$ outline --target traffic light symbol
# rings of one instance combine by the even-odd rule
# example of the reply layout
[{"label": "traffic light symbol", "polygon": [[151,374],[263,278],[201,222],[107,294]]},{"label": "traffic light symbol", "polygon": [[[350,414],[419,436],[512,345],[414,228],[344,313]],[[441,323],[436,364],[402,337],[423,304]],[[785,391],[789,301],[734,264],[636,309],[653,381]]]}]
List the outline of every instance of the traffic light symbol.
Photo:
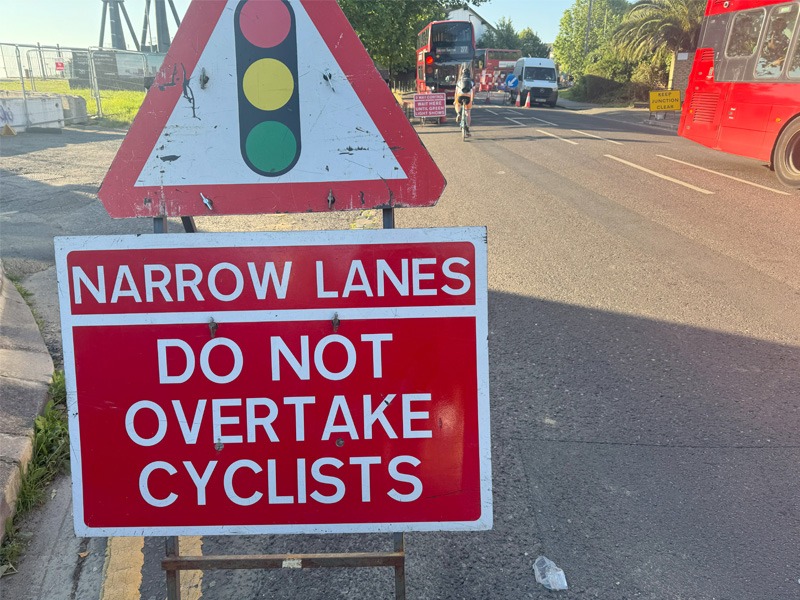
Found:
[{"label": "traffic light symbol", "polygon": [[238,85],[240,145],[243,158],[252,170],[264,176],[278,176],[290,171],[299,158],[301,147],[297,55],[296,22],[294,12],[288,0],[241,0],[234,15]]}]

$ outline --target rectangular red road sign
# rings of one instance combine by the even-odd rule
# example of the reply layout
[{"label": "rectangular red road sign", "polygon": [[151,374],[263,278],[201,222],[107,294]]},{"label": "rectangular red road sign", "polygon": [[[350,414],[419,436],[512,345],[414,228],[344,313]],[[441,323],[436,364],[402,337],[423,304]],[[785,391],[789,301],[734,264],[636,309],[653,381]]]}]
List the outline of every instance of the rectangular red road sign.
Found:
[{"label": "rectangular red road sign", "polygon": [[446,116],[446,94],[442,93],[425,93],[414,95],[414,117],[439,117]]},{"label": "rectangular red road sign", "polygon": [[80,237],[55,238],[71,436],[75,530],[81,536],[357,532],[489,529],[492,523],[488,380],[486,231],[482,228]]}]

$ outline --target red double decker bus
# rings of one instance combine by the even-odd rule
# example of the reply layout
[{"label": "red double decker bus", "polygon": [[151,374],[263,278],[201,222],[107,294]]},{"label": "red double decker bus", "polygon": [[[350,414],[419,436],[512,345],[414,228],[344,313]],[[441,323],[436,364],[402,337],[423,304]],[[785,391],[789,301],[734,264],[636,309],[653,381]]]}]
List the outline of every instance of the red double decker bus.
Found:
[{"label": "red double decker bus", "polygon": [[417,51],[416,89],[418,93],[435,92],[445,92],[448,103],[453,100],[459,65],[473,61],[475,50],[474,26],[468,21],[435,21],[430,23],[418,34]]},{"label": "red double decker bus", "polygon": [[500,84],[504,83],[507,75],[513,71],[516,62],[522,55],[522,51],[518,49],[477,49],[475,53],[475,58],[476,78],[480,85],[481,91],[492,91],[497,89]]},{"label": "red double decker bus", "polygon": [[679,135],[716,149],[769,162],[782,183],[800,190],[800,2],[781,0],[708,0],[699,46],[695,56],[681,116]]}]

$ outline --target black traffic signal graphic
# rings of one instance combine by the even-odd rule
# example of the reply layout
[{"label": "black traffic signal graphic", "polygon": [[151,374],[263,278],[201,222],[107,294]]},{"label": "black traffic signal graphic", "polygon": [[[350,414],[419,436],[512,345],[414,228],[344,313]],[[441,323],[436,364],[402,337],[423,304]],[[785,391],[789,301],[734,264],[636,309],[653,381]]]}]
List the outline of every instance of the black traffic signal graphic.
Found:
[{"label": "black traffic signal graphic", "polygon": [[297,61],[296,18],[288,0],[242,0],[237,7],[234,18],[238,84],[240,145],[243,158],[252,170],[264,176],[279,176],[289,171],[296,163],[300,155],[301,145]]}]

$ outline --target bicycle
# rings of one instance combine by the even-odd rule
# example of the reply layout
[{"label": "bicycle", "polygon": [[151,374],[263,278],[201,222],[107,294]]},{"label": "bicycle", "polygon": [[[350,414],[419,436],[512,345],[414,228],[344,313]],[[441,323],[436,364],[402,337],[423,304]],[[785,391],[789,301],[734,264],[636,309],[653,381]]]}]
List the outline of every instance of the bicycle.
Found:
[{"label": "bicycle", "polygon": [[506,94],[504,97],[504,104],[511,106],[515,105],[517,96],[517,88],[506,89]]},{"label": "bicycle", "polygon": [[462,141],[466,141],[467,138],[471,136],[469,129],[469,123],[471,119],[471,108],[468,107],[469,103],[469,98],[465,96],[458,97],[459,104],[461,104],[460,119],[460,125],[462,136]]}]

